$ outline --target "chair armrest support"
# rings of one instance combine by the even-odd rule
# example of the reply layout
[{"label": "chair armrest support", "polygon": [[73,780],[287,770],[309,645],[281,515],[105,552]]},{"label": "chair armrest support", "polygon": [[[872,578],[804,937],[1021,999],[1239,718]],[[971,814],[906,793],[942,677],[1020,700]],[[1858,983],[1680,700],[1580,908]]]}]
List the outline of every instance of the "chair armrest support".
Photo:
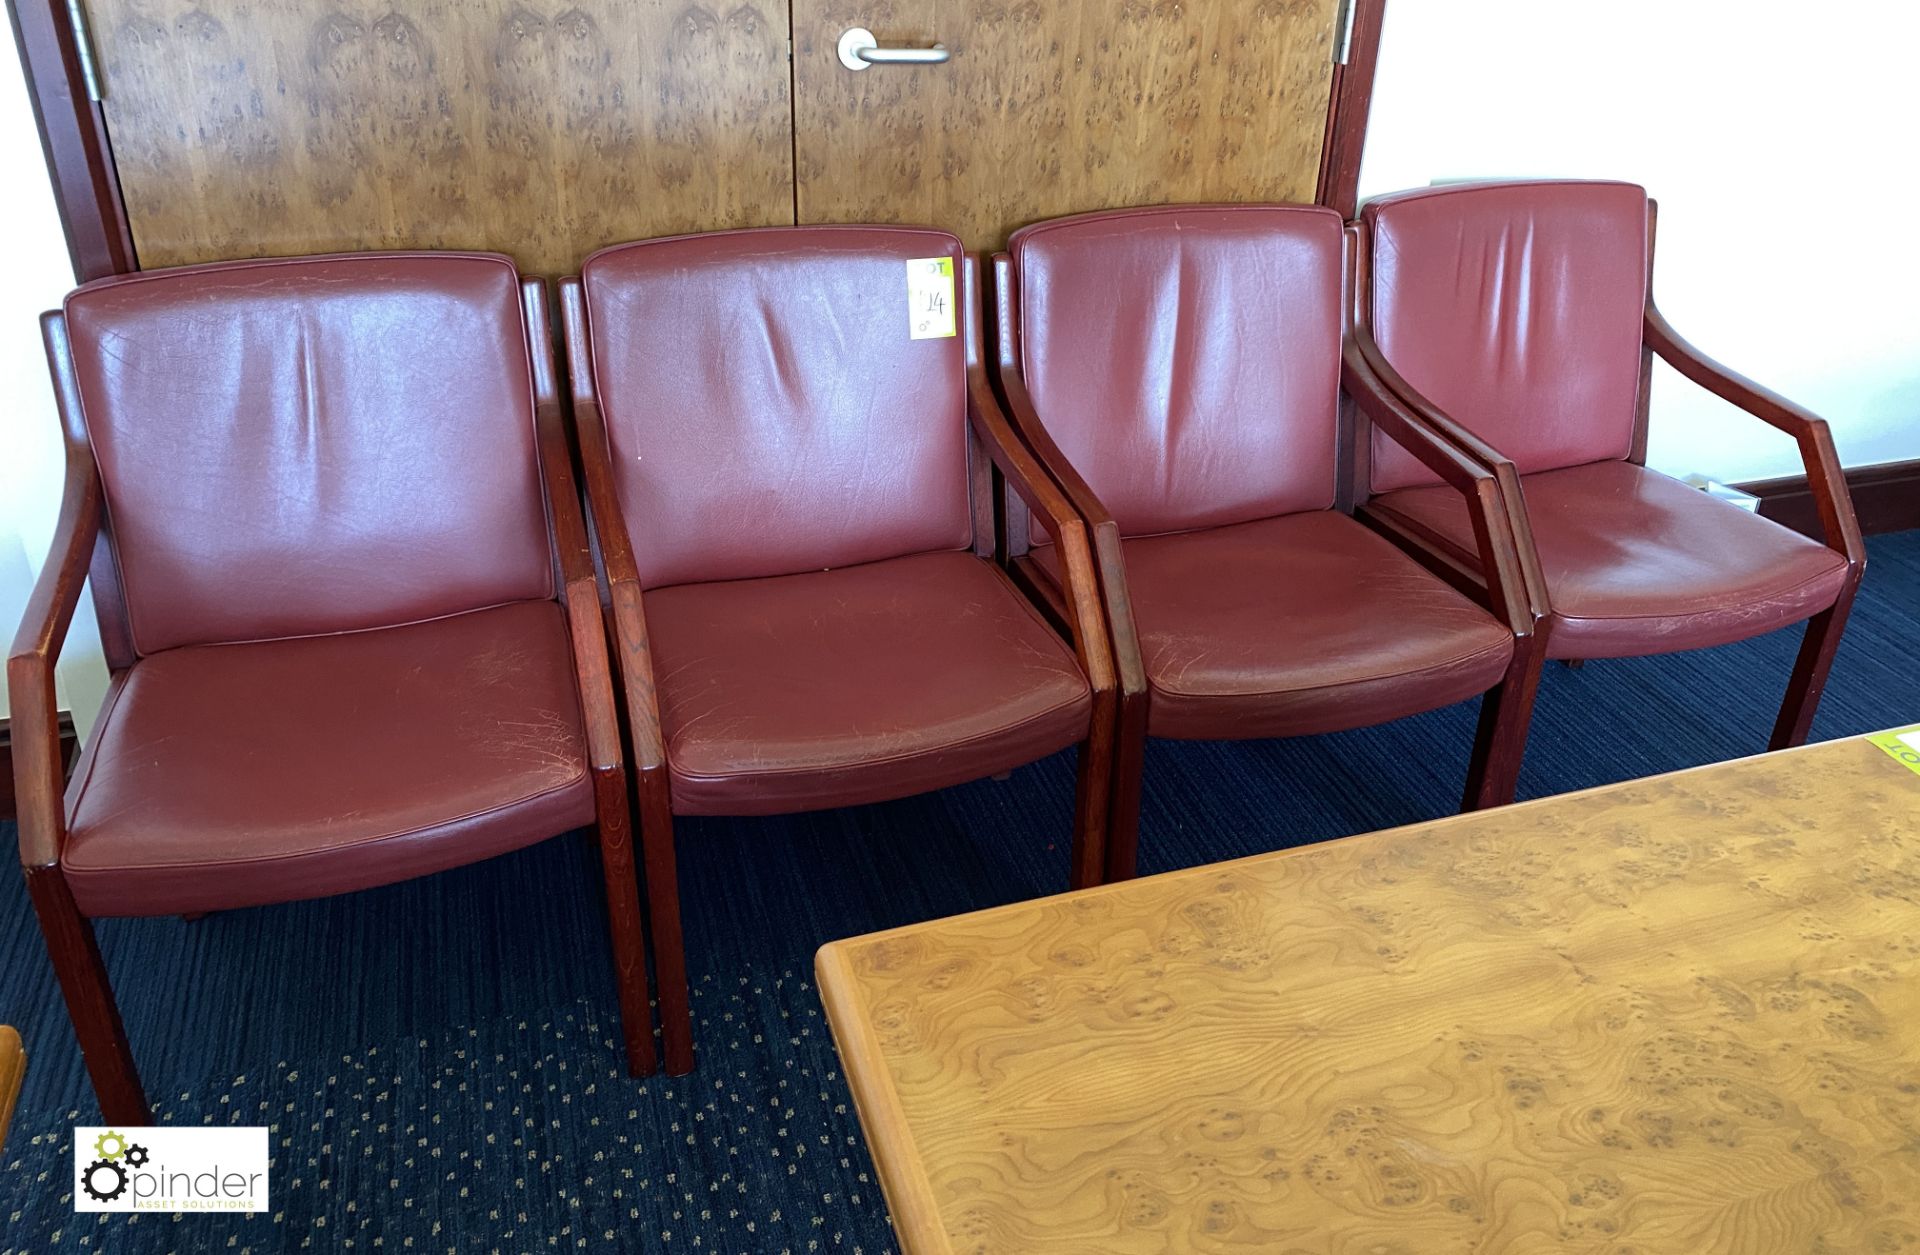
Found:
[{"label": "chair armrest support", "polygon": [[1008,407],[1000,414],[1020,444],[1067,499],[1087,527],[1104,607],[1115,647],[1113,661],[1121,693],[1131,697],[1146,693],[1146,679],[1128,592],[1119,529],[1110,512],[1065,457],[1039,420],[1032,400],[1018,372],[1002,366],[998,375]]},{"label": "chair armrest support", "polygon": [[1864,545],[1828,424],[1804,408],[1709,357],[1680,335],[1650,301],[1645,310],[1644,331],[1646,345],[1684,377],[1764,422],[1796,438],[1828,546],[1842,554],[1857,573],[1865,565]]},{"label": "chair armrest support", "polygon": [[571,456],[558,404],[540,405],[538,416],[542,462],[553,519],[562,581],[561,599],[569,628],[580,689],[590,767],[602,773],[624,768],[618,715],[612,699],[612,676],[596,580],[571,463]]},{"label": "chair armrest support", "polygon": [[57,867],[65,837],[64,766],[59,744],[55,669],[85,582],[101,524],[101,483],[89,450],[69,442],[62,502],[49,557],[35,584],[8,657],[7,672],[11,710],[11,733],[21,863],[28,869]]},{"label": "chair armrest support", "polygon": [[1532,635],[1537,603],[1544,606],[1545,590],[1531,587],[1521,555],[1533,551],[1533,541],[1523,519],[1510,509],[1496,473],[1447,441],[1406,404],[1372,371],[1355,337],[1349,335],[1342,349],[1342,386],[1379,429],[1465,498],[1490,602],[1519,638]]},{"label": "chair armrest support", "polygon": [[[1536,621],[1551,613],[1547,585],[1527,515],[1517,465],[1464,427],[1406,380],[1389,362],[1364,323],[1350,320],[1343,348],[1343,381],[1347,379],[1350,360],[1358,369],[1348,390],[1365,409],[1370,398],[1397,405],[1415,423],[1493,474],[1508,521],[1508,530],[1517,554],[1521,583],[1531,616]],[[1400,441],[1391,429],[1389,435]]]},{"label": "chair armrest support", "polygon": [[1095,574],[1086,525],[1072,504],[1014,432],[987,383],[983,370],[969,369],[967,405],[969,422],[978,440],[1010,486],[1031,509],[1045,517],[1059,547],[1075,652],[1096,691],[1113,689],[1115,682],[1113,660],[1107,639],[1100,584]]},{"label": "chair armrest support", "polygon": [[663,771],[667,763],[640,581],[628,531],[615,489],[604,423],[597,399],[589,351],[587,313],[579,280],[571,278],[561,283],[560,295],[575,423],[587,500],[608,583],[612,621],[612,661],[626,702],[634,766],[643,779]]},{"label": "chair armrest support", "polygon": [[582,707],[590,768],[598,775],[624,769],[618,714],[613,704],[611,677],[594,569],[555,375],[546,284],[538,279],[524,282],[522,288],[535,397],[536,443],[551,521],[560,581],[560,600],[568,624]]}]

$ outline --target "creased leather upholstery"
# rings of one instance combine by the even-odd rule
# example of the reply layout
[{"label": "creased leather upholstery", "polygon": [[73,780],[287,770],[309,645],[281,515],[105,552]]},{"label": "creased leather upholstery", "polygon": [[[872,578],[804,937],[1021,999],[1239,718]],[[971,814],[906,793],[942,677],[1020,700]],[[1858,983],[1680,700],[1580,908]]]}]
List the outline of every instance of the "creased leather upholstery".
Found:
[{"label": "creased leather upholstery", "polygon": [[144,915],[213,910],[323,896],[385,884],[487,858],[593,822],[595,812],[569,640],[559,605],[532,600],[394,628],[284,640],[174,649],[143,658],[117,677],[69,790],[70,832],[61,864],[78,905],[88,915]]},{"label": "creased leather upholstery", "polygon": [[[1372,235],[1372,330],[1386,357],[1411,385],[1528,473],[1628,455],[1636,413],[1647,266],[1647,197],[1637,185],[1599,182],[1528,182],[1429,188],[1380,197],[1362,210]],[[1377,430],[1371,444],[1371,485],[1375,492],[1438,482],[1431,472]]]},{"label": "creased leather upholstery", "polygon": [[65,308],[87,428],[99,464],[136,650],[147,654],[175,647],[387,626],[500,603],[552,596],[551,553],[533,443],[532,391],[514,267],[497,255],[381,255],[232,263],[146,273],[89,284],[68,297]]},{"label": "creased leather upholstery", "polygon": [[810,227],[733,231],[621,245],[596,253],[582,266],[594,365],[618,492],[644,587],[819,570],[970,543],[962,338],[908,339],[906,261],[946,255],[959,265],[962,246],[950,233],[910,228]]},{"label": "creased leather upholstery", "polygon": [[[1126,539],[1123,545],[1128,587],[1150,691],[1149,733],[1168,738],[1255,738],[1329,732],[1365,726],[1464,700],[1499,684],[1513,653],[1513,634],[1367,527],[1336,511],[1314,511],[1180,534]],[[1057,562],[1052,545],[1033,551],[1050,572]]]},{"label": "creased leather upholstery", "polygon": [[646,605],[675,809],[681,813],[758,815],[864,803],[938,789],[1031,762],[1087,736],[1091,691],[1071,652],[997,568],[967,552],[935,552],[821,572],[664,588],[647,594]]},{"label": "creased leather upholstery", "polygon": [[[1148,732],[1174,738],[1250,738],[1323,732],[1365,726],[1472,697],[1499,683],[1513,655],[1512,633],[1365,526],[1334,510],[1344,227],[1330,209],[1283,206],[1177,206],[1084,215],[1025,228],[1013,236],[1023,373],[1039,422],[1120,525],[1127,586],[1149,688]],[[1057,553],[1041,542],[1031,557],[1058,581]]]},{"label": "creased leather upholstery", "polygon": [[1014,233],[1009,246],[1018,270],[1023,377],[1051,436],[1112,514],[1125,535],[1149,535],[1330,507],[1334,501],[1343,227],[1334,211],[1312,207],[1190,206],[1099,213],[1037,224]]},{"label": "creased leather upholstery", "polygon": [[[1831,605],[1847,575],[1845,558],[1825,546],[1652,470],[1626,462],[1608,461],[1526,475],[1521,483],[1554,613],[1547,639],[1549,655],[1564,658],[1636,656],[1728,643],[1797,622]],[[1461,497],[1448,488],[1404,489],[1372,499],[1368,509],[1396,518],[1435,538],[1464,560],[1475,551],[1472,531]]]}]

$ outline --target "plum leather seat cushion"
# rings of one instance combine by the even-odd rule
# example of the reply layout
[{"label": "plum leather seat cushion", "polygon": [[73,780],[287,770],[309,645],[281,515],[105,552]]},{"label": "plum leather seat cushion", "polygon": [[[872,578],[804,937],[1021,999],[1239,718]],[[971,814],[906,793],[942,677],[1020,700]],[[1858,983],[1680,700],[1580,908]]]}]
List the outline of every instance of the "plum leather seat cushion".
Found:
[{"label": "plum leather seat cushion", "polygon": [[133,915],[212,910],[324,896],[390,883],[491,857],[593,822],[595,812],[569,637],[560,607],[553,602],[527,601],[396,627],[314,637],[175,649],[144,657],[116,679],[70,789],[72,823],[62,863],[78,905],[88,915]]},{"label": "plum leather seat cushion", "polygon": [[[1365,526],[1337,511],[1311,511],[1218,528],[1122,541],[1127,582],[1149,686],[1149,732],[1155,736],[1195,739],[1289,736],[1358,728],[1465,700],[1499,683],[1513,654],[1511,631]],[[1033,551],[1044,567],[1054,567],[1052,548]]]},{"label": "plum leather seat cushion", "polygon": [[691,814],[759,815],[873,802],[937,789],[1035,761],[1088,735],[1091,691],[1071,652],[996,568],[966,552],[933,552],[825,571],[657,589],[647,593],[646,611],[676,812]]},{"label": "plum leather seat cushion", "polygon": [[[1824,545],[1657,472],[1627,462],[1605,461],[1522,476],[1522,489],[1554,614],[1547,634],[1549,655],[1564,658],[1635,656],[1723,644],[1795,623],[1832,604],[1846,577],[1845,559]],[[1446,488],[1412,488],[1375,497],[1367,507],[1407,522],[1463,557],[1473,551],[1472,530],[1460,495]]]}]

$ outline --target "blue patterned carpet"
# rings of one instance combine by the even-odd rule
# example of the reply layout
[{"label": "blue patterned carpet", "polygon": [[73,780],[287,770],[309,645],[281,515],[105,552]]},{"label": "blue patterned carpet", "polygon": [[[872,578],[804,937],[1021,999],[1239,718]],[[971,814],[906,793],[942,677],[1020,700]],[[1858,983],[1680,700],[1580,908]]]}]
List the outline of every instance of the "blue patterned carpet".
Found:
[{"label": "blue patterned carpet", "polygon": [[[887,805],[775,820],[685,821],[680,846],[701,1065],[691,1078],[629,1082],[618,1065],[596,861],[578,836],[436,878],[333,900],[220,914],[192,924],[172,919],[106,922],[99,934],[150,1094],[165,1122],[271,1124],[275,1150],[272,1215],[81,1217],[72,1212],[70,1125],[97,1115],[19,877],[0,875],[0,1020],[20,1028],[30,1056],[25,1092],[0,1162],[0,1251],[422,1251],[887,1252],[894,1240],[812,983],[811,955],[822,941],[1063,889],[1072,762],[1063,756],[981,784]],[[1158,871],[1439,816],[1455,807],[1475,718],[1470,704],[1360,732],[1283,743],[1152,745],[1143,822],[1143,868]],[[1797,642],[1797,631],[1708,652],[1548,670],[1521,792],[1534,797],[1760,751]],[[1824,739],[1920,720],[1920,532],[1873,540],[1870,570],[1814,732]]]}]

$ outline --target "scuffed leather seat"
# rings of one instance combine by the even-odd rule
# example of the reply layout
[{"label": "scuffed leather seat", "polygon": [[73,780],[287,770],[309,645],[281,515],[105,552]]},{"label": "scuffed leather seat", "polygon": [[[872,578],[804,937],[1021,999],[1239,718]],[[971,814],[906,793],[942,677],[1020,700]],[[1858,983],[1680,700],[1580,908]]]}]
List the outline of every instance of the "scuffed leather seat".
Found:
[{"label": "scuffed leather seat", "polygon": [[917,554],[822,572],[664,588],[646,596],[648,623],[659,664],[657,686],[676,811],[685,814],[773,814],[853,804],[941,788],[994,774],[1045,756],[1084,737],[1092,707],[1089,683],[1060,639],[999,570],[968,553]]},{"label": "scuffed leather seat", "polygon": [[[292,901],[377,886],[465,864],[592,825],[601,851],[628,1069],[640,1075],[656,1065],[625,770],[595,580],[557,396],[544,292],[499,255],[440,253],[274,259],[145,272],[84,285],[43,321],[67,442],[68,490],[52,552],[9,659],[22,860],[30,892],[107,1122],[143,1125],[150,1115],[87,918],[182,913]],[[64,798],[52,756],[52,666],[89,569],[111,680],[106,701]]]},{"label": "scuffed leather seat", "polygon": [[[1835,550],[1657,472],[1625,461],[1605,461],[1524,475],[1524,498],[1556,622],[1546,641],[1549,658],[1588,658],[1635,656],[1723,644],[1799,622],[1833,603],[1849,575],[1846,559]],[[1472,527],[1458,495],[1444,487],[1403,489],[1374,500],[1370,507],[1426,532],[1465,562],[1473,550]]]},{"label": "scuffed leather seat", "polygon": [[[1078,517],[1007,427],[980,369],[974,269],[951,234],[930,229],[846,226],[724,232],[619,245],[594,254],[562,289],[575,407],[591,507],[602,547],[634,743],[668,1071],[692,1069],[692,1031],[675,874],[674,815],[758,815],[890,800],[997,773],[1079,743],[1071,883],[1098,880],[1106,833],[1114,690],[1097,584]],[[993,561],[996,528],[986,488],[990,467],[1067,536],[1075,551],[1066,580],[1076,607],[1051,624]],[[928,275],[945,263],[957,335],[910,335],[909,267]]]},{"label": "scuffed leather seat", "polygon": [[[1103,570],[1124,702],[1108,875],[1133,874],[1133,817],[1145,737],[1248,738],[1341,731],[1418,713],[1503,688],[1515,653],[1516,623],[1497,619],[1375,532],[1336,508],[1342,369],[1344,226],[1333,211],[1299,206],[1176,206],[1085,214],[1023,228],[997,263],[1000,382],[1024,434],[1103,542]],[[1489,720],[1469,776],[1468,804],[1491,805],[1511,796],[1511,779],[1485,769],[1496,735]],[[1038,523],[1024,557],[1044,589],[1059,571],[1052,540]],[[1438,441],[1412,426],[1405,435],[1437,457]],[[1497,736],[1524,735],[1524,722],[1505,721]],[[1504,694],[1523,707],[1529,693]]]},{"label": "scuffed leather seat", "polygon": [[[1576,659],[1643,655],[1723,644],[1805,621],[1810,624],[1771,739],[1773,749],[1800,743],[1806,736],[1864,564],[1864,551],[1827,425],[1811,414],[1705,357],[1675,333],[1651,303],[1652,206],[1642,188],[1617,182],[1537,181],[1436,187],[1384,196],[1366,205],[1360,229],[1370,268],[1357,286],[1362,315],[1355,340],[1399,399],[1464,453],[1504,478],[1517,544],[1536,553],[1534,653],[1541,658]],[[1650,358],[1657,353],[1684,376],[1796,438],[1822,515],[1824,545],[1644,467]],[[1368,514],[1388,530],[1456,565],[1471,540],[1466,518],[1432,476],[1376,432],[1370,448]]]},{"label": "scuffed leather seat", "polygon": [[[1435,708],[1475,697],[1499,683],[1514,653],[1514,635],[1465,598],[1448,589],[1384,538],[1338,511],[1314,511],[1189,532],[1122,540],[1127,586],[1150,694],[1148,733],[1179,739],[1243,739],[1314,734],[1371,726],[1415,710]],[[1033,551],[1037,560],[1052,569],[1052,545]]]},{"label": "scuffed leather seat", "polygon": [[80,909],[93,916],[201,912],[353,891],[471,863],[595,821],[594,799],[565,618],[551,601],[528,601],[396,627],[291,639],[180,648],[145,657],[114,679],[92,739],[75,772],[63,868]]}]

